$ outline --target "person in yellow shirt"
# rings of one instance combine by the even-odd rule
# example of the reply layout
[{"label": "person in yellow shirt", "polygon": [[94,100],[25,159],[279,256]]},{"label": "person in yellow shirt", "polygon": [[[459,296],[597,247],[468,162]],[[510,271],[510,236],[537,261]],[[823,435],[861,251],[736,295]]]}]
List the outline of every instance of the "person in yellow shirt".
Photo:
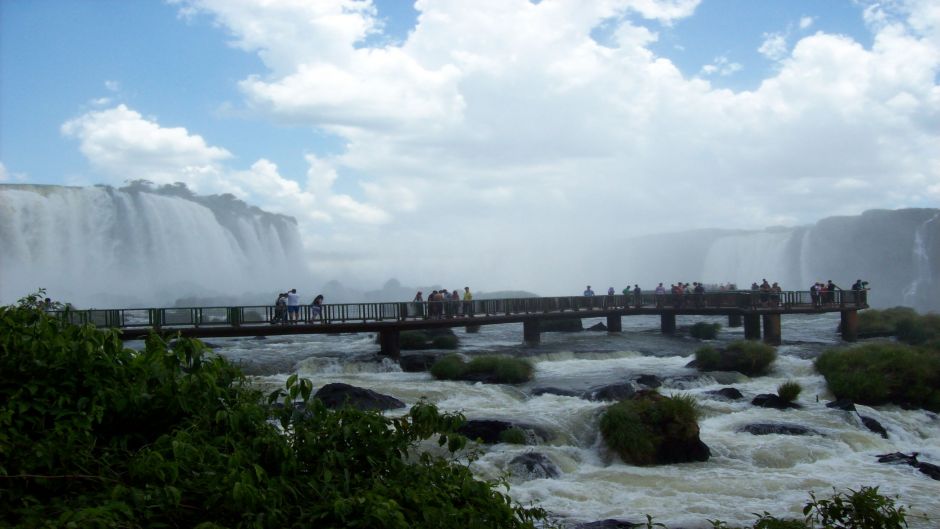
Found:
[{"label": "person in yellow shirt", "polygon": [[473,316],[473,312],[472,301],[473,297],[468,286],[465,286],[463,296],[463,312],[464,316],[471,317]]}]

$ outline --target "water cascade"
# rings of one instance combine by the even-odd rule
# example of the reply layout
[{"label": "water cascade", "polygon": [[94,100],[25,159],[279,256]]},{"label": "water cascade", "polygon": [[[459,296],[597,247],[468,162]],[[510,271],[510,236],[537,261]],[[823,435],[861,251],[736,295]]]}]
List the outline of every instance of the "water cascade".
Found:
[{"label": "water cascade", "polygon": [[53,297],[86,307],[171,305],[181,297],[236,298],[247,293],[274,293],[303,278],[300,237],[293,219],[252,208],[229,196],[200,197],[155,192],[149,189],[131,188],[6,185],[0,187],[0,303],[8,303],[43,286]]},{"label": "water cascade", "polygon": [[915,230],[912,261],[914,265],[915,275],[914,279],[904,293],[904,304],[911,307],[924,306],[928,303],[929,290],[933,280],[931,273],[929,252],[927,248],[926,237],[929,226],[940,216],[939,212],[925,222]]}]

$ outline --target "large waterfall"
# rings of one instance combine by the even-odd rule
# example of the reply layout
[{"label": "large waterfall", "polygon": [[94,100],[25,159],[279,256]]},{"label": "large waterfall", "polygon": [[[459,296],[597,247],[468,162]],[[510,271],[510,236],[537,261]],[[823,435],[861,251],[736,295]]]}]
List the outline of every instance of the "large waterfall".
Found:
[{"label": "large waterfall", "polygon": [[272,294],[294,286],[306,276],[298,230],[293,219],[252,208],[230,196],[197,197],[177,187],[174,193],[158,192],[139,185],[126,188],[0,185],[0,303],[10,303],[42,286],[55,298],[85,307],[169,306],[181,298],[242,299],[251,294]]},{"label": "large waterfall", "polygon": [[622,246],[629,251],[626,257],[613,257],[619,268],[609,272],[610,276],[634,278],[645,288],[652,288],[658,283],[701,281],[714,284],[733,282],[744,289],[765,278],[787,290],[807,290],[813,282],[833,280],[839,287],[848,288],[858,279],[869,281],[871,289],[870,303],[878,308],[905,305],[924,311],[940,311],[940,209],[901,209],[897,210],[872,210],[856,216],[829,217],[809,226],[751,231],[701,230],[643,237],[626,241]]}]

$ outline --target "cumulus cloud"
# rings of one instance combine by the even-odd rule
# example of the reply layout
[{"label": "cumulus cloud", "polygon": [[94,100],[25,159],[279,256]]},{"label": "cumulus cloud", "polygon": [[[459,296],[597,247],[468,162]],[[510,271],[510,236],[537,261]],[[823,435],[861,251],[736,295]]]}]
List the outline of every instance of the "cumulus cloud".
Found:
[{"label": "cumulus cloud", "polygon": [[[334,268],[324,273],[420,281],[448,280],[458,273],[469,282],[485,277],[493,288],[548,288],[592,269],[582,252],[605,248],[626,235],[702,227],[761,227],[768,224],[810,222],[831,213],[857,213],[867,208],[924,205],[940,188],[940,115],[938,14],[935,1],[911,0],[865,11],[875,42],[869,48],[849,37],[818,32],[798,39],[787,32],[766,33],[758,51],[778,64],[754,90],[736,91],[714,87],[706,76],[734,74],[741,66],[724,56],[690,75],[650,48],[657,36],[649,21],[663,25],[694,15],[698,1],[608,0],[602,2],[501,0],[471,2],[417,1],[418,22],[401,43],[381,39],[381,15],[369,1],[177,0],[186,16],[208,16],[230,33],[232,45],[259,56],[266,67],[238,84],[257,118],[318,128],[342,138],[341,151],[308,156],[306,182],[293,187],[268,160],[228,179],[244,193],[280,205],[295,195],[305,211],[318,211],[309,221],[312,256],[348,256],[342,263],[324,257]],[[594,41],[593,29],[614,25],[610,41]],[[82,133],[74,132],[90,160],[97,156]],[[219,167],[226,159],[208,157],[202,144],[202,164]],[[807,30],[813,21],[806,16],[797,24]]]}]

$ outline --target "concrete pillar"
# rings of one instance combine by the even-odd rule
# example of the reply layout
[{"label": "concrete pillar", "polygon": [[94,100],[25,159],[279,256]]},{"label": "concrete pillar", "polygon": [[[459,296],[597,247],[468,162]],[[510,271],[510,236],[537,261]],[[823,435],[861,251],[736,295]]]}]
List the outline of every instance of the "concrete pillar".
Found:
[{"label": "concrete pillar", "polygon": [[523,323],[524,342],[529,345],[536,345],[540,343],[540,320],[536,319],[527,319]]},{"label": "concrete pillar", "polygon": [[676,328],[676,317],[675,313],[662,313],[661,316],[661,332],[664,334],[675,334]]},{"label": "concrete pillar", "polygon": [[622,332],[622,318],[620,314],[613,314],[607,316],[607,326],[608,332],[615,332],[617,333]]},{"label": "concrete pillar", "polygon": [[762,314],[763,324],[764,342],[771,345],[780,345],[781,341],[781,314]]},{"label": "concrete pillar", "polygon": [[840,314],[841,326],[840,324],[842,339],[851,342],[857,341],[858,337],[858,319],[856,310],[849,310],[845,311],[841,311]]},{"label": "concrete pillar", "polygon": [[757,314],[747,314],[743,316],[744,322],[745,339],[752,340],[758,340],[761,338],[760,321],[760,316]]},{"label": "concrete pillar", "polygon": [[387,356],[395,360],[400,359],[400,332],[396,329],[386,330],[380,331],[380,342],[381,350],[380,354]]},{"label": "concrete pillar", "polygon": [[477,324],[473,324],[475,325],[467,325],[465,329],[466,334],[467,333],[477,333],[480,331],[481,325]]},{"label": "concrete pillar", "polygon": [[728,314],[728,328],[737,328],[743,326],[742,319],[742,315],[738,313],[733,314]]}]

